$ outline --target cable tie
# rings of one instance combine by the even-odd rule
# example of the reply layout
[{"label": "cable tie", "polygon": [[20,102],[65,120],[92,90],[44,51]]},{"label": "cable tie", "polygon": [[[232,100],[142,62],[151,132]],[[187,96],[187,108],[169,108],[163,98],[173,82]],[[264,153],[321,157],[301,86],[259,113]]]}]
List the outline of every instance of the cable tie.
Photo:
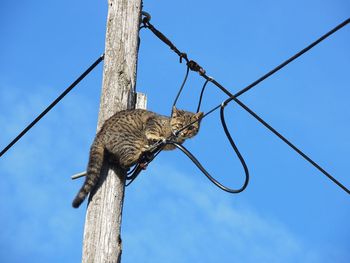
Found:
[{"label": "cable tie", "polygon": [[190,60],[187,64],[189,68],[193,71],[194,71],[198,72],[201,76],[205,75],[206,71],[196,62],[192,60]]}]

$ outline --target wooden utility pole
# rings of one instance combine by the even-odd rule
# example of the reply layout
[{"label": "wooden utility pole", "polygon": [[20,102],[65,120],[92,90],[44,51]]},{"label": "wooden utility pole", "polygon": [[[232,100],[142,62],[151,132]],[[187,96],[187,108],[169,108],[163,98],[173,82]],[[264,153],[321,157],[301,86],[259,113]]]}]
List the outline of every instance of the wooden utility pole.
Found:
[{"label": "wooden utility pole", "polygon": [[[128,108],[134,108],[136,99],[135,90],[139,27],[141,11],[141,0],[108,0],[108,10],[103,77],[102,91],[100,105],[97,130],[99,130],[106,119],[113,115],[116,112]],[[115,263],[120,262],[122,248],[120,235],[120,231],[124,193],[124,176],[123,172],[105,162],[102,169],[99,183],[95,190],[90,196],[87,210],[84,233],[82,262],[87,263]]]}]

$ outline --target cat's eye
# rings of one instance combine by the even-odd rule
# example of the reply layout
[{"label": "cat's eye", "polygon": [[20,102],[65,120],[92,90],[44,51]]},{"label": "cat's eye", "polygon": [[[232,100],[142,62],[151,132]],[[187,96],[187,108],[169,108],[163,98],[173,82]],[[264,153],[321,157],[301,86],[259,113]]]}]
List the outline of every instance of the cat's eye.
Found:
[{"label": "cat's eye", "polygon": [[188,130],[192,130],[196,127],[193,126],[190,126],[189,125]]}]

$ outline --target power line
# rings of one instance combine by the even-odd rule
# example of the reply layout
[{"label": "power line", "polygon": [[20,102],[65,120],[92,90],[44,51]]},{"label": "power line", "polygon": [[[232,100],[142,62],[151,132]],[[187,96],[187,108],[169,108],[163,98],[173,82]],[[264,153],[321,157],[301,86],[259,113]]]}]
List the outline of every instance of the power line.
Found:
[{"label": "power line", "polygon": [[275,73],[302,55],[307,52],[321,42],[339,30],[345,26],[350,22],[350,17],[343,22],[341,23],[325,34],[294,55],[273,69],[252,83],[246,87],[235,94],[234,93],[234,97],[237,97],[241,95],[249,90],[255,86]]},{"label": "power line", "polygon": [[[188,68],[199,73],[199,75],[206,79],[201,92],[197,111],[199,110],[206,84],[210,81],[211,82],[229,96],[229,98],[219,105],[215,107],[205,114],[202,118],[206,116],[221,107],[221,112],[223,112],[224,107],[233,100],[262,124],[311,164],[347,193],[350,194],[350,190],[343,185],[298,148],[288,140],[280,133],[244,104],[236,97],[238,97],[252,88],[274,74],[281,69],[305,53],[337,31],[342,28],[350,22],[350,17],[319,38],[300,51],[249,85],[235,94],[233,94],[211,77],[207,76],[205,71],[197,62],[188,59],[187,54],[179,51],[173,43],[162,33],[153,26],[150,22],[151,16],[147,13],[143,13],[144,17],[142,21],[143,25],[142,27],[150,29],[156,36],[166,44],[180,57],[180,63],[183,57],[187,62],[187,70],[184,82],[181,86],[180,90],[177,95],[175,103],[179,96],[187,79],[188,72]],[[228,138],[231,137],[226,126],[225,133]],[[221,120],[224,126],[225,120],[222,114],[221,116]],[[182,128],[184,129],[193,124],[192,123]]]},{"label": "power line", "polygon": [[59,102],[80,82],[82,80],[104,59],[104,54],[102,54],[88,69],[84,72],[65,90],[41,113],[26,127],[0,152],[0,157],[4,154],[22,137],[39,121]]},{"label": "power line", "polygon": [[268,129],[284,142],[295,151],[311,164],[332,181],[342,189],[349,194],[350,194],[350,190],[348,189],[331,175],[326,171],[319,165],[304,153],[292,143],[288,140],[280,133],[260,117],[257,114],[236,98],[232,99],[240,106],[250,114],[261,123]]}]

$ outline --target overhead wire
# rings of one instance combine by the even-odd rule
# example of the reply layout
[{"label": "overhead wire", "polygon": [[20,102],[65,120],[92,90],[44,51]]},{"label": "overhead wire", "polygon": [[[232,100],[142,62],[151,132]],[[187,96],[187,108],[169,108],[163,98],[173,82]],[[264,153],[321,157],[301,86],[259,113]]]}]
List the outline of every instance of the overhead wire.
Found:
[{"label": "overhead wire", "polygon": [[196,112],[198,113],[200,109],[202,100],[204,93],[206,87],[209,81],[211,81],[211,79],[206,79],[202,87],[200,94],[197,108]]},{"label": "overhead wire", "polygon": [[307,52],[314,47],[333,34],[345,26],[350,22],[350,18],[348,18],[326,33],[310,44],[292,56],[276,67],[259,78],[241,90],[234,94],[234,97],[238,97],[269,77],[299,57]]},{"label": "overhead wire", "polygon": [[19,140],[38,122],[54,107],[82,80],[104,59],[104,54],[102,54],[99,58],[88,67],[75,81],[71,84],[46,108],[28,125],[5,147],[1,150],[0,154],[0,158],[2,156]]},{"label": "overhead wire", "polygon": [[177,94],[173,103],[173,106],[175,106],[180,95],[184,87],[188,77],[190,68],[189,67],[188,65],[186,68],[186,73],[183,81]]},{"label": "overhead wire", "polygon": [[[224,130],[227,137],[232,139],[226,125],[225,119],[223,115],[223,111],[226,105],[233,100],[234,101],[273,133],[311,164],[338,186],[350,195],[350,190],[338,181],[298,148],[288,140],[280,133],[265,121],[253,111],[239,100],[237,98],[278,71],[290,63],[333,34],[350,22],[350,17],[310,44],[267,73],[241,90],[234,94],[230,92],[223,86],[214,79],[206,75],[205,70],[196,62],[188,59],[187,55],[186,55],[187,67],[193,71],[197,71],[199,75],[206,79],[206,81],[202,89],[197,109],[197,113],[199,110],[205,88],[208,82],[211,82],[229,96],[229,98],[219,105],[210,110],[208,113],[203,115],[201,119],[202,119],[219,108],[221,108],[221,119]],[[186,53],[180,52],[172,42],[167,38],[150,23],[150,15],[147,13],[143,20],[143,27],[148,28],[161,40],[180,56],[180,63],[182,54],[186,54]],[[176,101],[180,95],[184,84],[182,84],[180,92],[177,94]],[[194,122],[187,125],[180,130],[180,131],[185,129],[194,123]],[[242,166],[245,163],[243,159]]]},{"label": "overhead wire", "polygon": [[[204,92],[208,82],[211,82],[229,96],[229,98],[203,115],[201,119],[205,117],[220,108],[220,116],[223,128],[230,143],[241,162],[245,172],[245,180],[243,186],[239,189],[234,190],[222,185],[211,176],[191,153],[183,146],[171,140],[166,140],[159,144],[145,162],[149,163],[160,153],[165,144],[172,144],[186,154],[196,165],[215,185],[228,192],[242,192],[246,187],[249,180],[249,172],[244,160],[234,143],[227,127],[224,115],[224,110],[227,104],[233,100],[235,102],[252,116],[289,146],[337,185],[350,195],[350,190],[347,188],[287,139],[242,102],[237,98],[254,87],[287,65],[342,28],[350,22],[350,18],[347,19],[297,53],[244,88],[234,94],[230,92],[223,86],[211,77],[207,76],[205,71],[197,62],[188,59],[187,54],[182,52],[161,32],[150,23],[150,14],[143,12],[144,17],[142,21],[143,25],[140,27],[150,29],[156,36],[171,48],[179,57],[181,63],[183,59],[186,61],[187,68],[184,80],[177,94],[173,105],[175,105],[185,85],[190,69],[197,72],[206,80],[202,88],[197,108],[197,112],[199,112]],[[28,125],[0,152],[0,158],[19,140],[59,102],[82,80],[105,58],[103,54],[69,86],[43,111]],[[132,171],[128,173],[129,184],[135,179],[142,169],[137,165]],[[177,135],[178,133],[194,123],[192,123],[177,131]]]}]

